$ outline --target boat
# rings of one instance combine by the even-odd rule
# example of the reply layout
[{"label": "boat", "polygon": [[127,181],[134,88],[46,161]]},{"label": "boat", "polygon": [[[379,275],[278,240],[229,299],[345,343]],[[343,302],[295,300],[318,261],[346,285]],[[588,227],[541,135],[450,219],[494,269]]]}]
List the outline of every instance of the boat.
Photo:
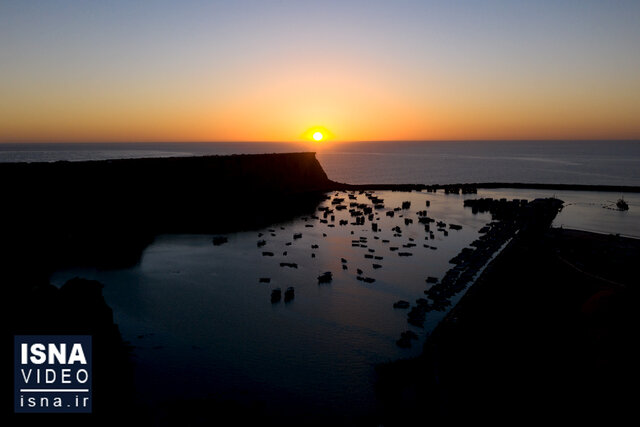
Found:
[{"label": "boat", "polygon": [[285,302],[287,302],[291,301],[294,297],[294,288],[292,287],[288,287],[285,292],[284,294],[284,298]]},{"label": "boat", "polygon": [[620,198],[616,203],[617,208],[621,211],[625,211],[629,209],[629,207],[627,203],[625,202],[623,198]]},{"label": "boat", "polygon": [[281,298],[281,290],[280,288],[276,288],[272,290],[271,297],[271,302],[274,303],[278,302]]}]

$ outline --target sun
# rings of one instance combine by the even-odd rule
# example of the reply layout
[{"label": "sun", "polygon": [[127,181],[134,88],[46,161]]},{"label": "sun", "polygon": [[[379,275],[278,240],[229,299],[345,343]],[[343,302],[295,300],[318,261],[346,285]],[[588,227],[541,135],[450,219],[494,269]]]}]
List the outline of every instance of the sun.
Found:
[{"label": "sun", "polygon": [[300,135],[300,139],[307,141],[316,142],[323,142],[323,143],[331,141],[334,139],[334,135],[329,129],[324,126],[317,125],[306,129],[304,133]]}]

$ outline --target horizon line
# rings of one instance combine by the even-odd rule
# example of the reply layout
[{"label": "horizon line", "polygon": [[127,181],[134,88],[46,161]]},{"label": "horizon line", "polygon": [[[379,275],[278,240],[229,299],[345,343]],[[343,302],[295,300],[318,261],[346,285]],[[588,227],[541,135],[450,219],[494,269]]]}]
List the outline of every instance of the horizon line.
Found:
[{"label": "horizon line", "polygon": [[322,145],[334,143],[374,143],[433,142],[603,142],[607,141],[612,142],[640,142],[640,137],[635,138],[552,138],[538,139],[516,138],[512,139],[506,138],[489,139],[485,138],[479,139],[400,139],[396,140],[390,139],[368,140],[329,140],[322,142],[299,140],[266,140],[262,141],[258,140],[143,140],[139,141],[133,140],[118,140],[108,141],[98,140],[76,141],[44,140],[14,141],[0,141],[0,144],[112,144],[154,144],[167,144],[171,143],[178,144],[190,144],[227,143],[232,144],[239,143],[262,144],[272,143],[279,144],[313,144]]}]

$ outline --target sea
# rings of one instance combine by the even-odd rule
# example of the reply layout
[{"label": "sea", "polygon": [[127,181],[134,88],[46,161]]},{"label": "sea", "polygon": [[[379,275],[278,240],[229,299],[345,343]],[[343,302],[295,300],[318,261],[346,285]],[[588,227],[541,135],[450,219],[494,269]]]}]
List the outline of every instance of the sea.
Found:
[{"label": "sea", "polygon": [[[378,228],[354,223],[347,210],[335,211],[336,220],[323,222],[320,209],[317,218],[302,216],[258,230],[229,233],[225,244],[213,245],[211,235],[160,235],[146,248],[137,266],[121,269],[69,268],[55,272],[49,280],[58,287],[75,276],[103,282],[103,293],[124,339],[132,345],[137,400],[162,424],[164,410],[174,402],[192,399],[234,400],[263,410],[270,416],[289,417],[301,422],[323,419],[355,422],[376,413],[376,365],[419,355],[425,340],[449,310],[429,312],[423,328],[407,324],[407,310],[392,306],[401,299],[414,303],[431,286],[424,280],[430,276],[441,279],[452,265],[449,260],[472,243],[491,220],[489,213],[475,213],[462,205],[465,199],[481,197],[531,199],[554,196],[566,201],[553,226],[640,238],[640,195],[633,193],[511,189],[479,189],[477,195],[390,191],[330,193],[318,208],[333,208],[332,201],[343,198],[348,203],[371,204],[371,195],[384,200],[385,210],[398,208],[394,217],[375,211]],[[502,182],[627,185],[640,186],[640,141],[505,141],[431,142],[378,142],[310,144],[262,143],[0,144],[0,162],[78,161],[129,158],[313,151],[331,180],[353,184],[404,183],[443,184],[473,182]],[[422,209],[437,221],[462,226],[428,234],[417,220]],[[402,332],[413,331],[418,337],[408,349],[395,344]],[[294,299],[271,301],[272,290],[294,288]],[[629,211],[614,209],[619,197],[628,202]],[[317,277],[331,271],[331,283],[319,283]],[[451,300],[453,307],[464,294],[465,289]]]},{"label": "sea", "polygon": [[431,184],[445,184],[467,182],[508,182],[619,185],[640,186],[640,141],[401,141],[375,142],[276,143],[246,142],[176,143],[30,143],[0,144],[0,162],[37,162],[99,160],[119,158],[129,158],[303,152],[313,151],[330,178],[336,181],[357,184],[389,183],[394,184],[418,183]]}]

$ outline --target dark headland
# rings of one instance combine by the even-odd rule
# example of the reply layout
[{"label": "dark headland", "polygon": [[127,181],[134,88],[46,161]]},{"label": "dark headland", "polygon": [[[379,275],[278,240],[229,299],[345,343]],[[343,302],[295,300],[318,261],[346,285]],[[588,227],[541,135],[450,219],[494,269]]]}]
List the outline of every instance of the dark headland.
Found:
[{"label": "dark headland", "polygon": [[106,266],[126,265],[136,262],[142,249],[159,233],[220,233],[261,227],[314,209],[322,192],[330,190],[335,184],[329,180],[312,152],[287,154],[215,156],[44,163],[0,163],[0,180],[3,184],[0,230],[11,245],[3,244],[3,255],[17,261],[39,257],[38,261],[46,261],[40,268],[58,268],[64,263]]},{"label": "dark headland", "polygon": [[[312,152],[289,154],[217,156],[75,162],[0,164],[0,177],[3,187],[0,215],[0,280],[4,294],[3,348],[12,349],[14,334],[89,333],[95,336],[95,408],[92,417],[68,418],[81,424],[111,423],[135,412],[139,422],[145,425],[145,415],[126,405],[133,393],[127,353],[97,281],[71,280],[59,290],[49,284],[49,275],[61,267],[78,265],[113,269],[137,263],[144,248],[160,233],[225,233],[262,227],[314,211],[326,192],[337,190],[384,189],[402,191],[421,190],[473,194],[480,188],[534,188],[636,192],[638,187],[556,186],[530,184],[352,185],[330,181]],[[426,342],[422,356],[379,367],[380,421],[387,425],[430,424],[445,420],[480,419],[519,421],[532,418],[588,419],[590,414],[616,416],[630,407],[622,386],[634,360],[631,356],[633,304],[637,299],[637,273],[631,260],[640,259],[640,243],[631,239],[549,228],[556,210],[523,227],[474,284]],[[12,414],[12,396],[6,388],[3,414]],[[11,384],[13,371],[3,369],[3,384]],[[42,420],[14,417],[9,424]],[[118,406],[109,400],[118,395]],[[264,425],[276,420],[258,420]]]}]

